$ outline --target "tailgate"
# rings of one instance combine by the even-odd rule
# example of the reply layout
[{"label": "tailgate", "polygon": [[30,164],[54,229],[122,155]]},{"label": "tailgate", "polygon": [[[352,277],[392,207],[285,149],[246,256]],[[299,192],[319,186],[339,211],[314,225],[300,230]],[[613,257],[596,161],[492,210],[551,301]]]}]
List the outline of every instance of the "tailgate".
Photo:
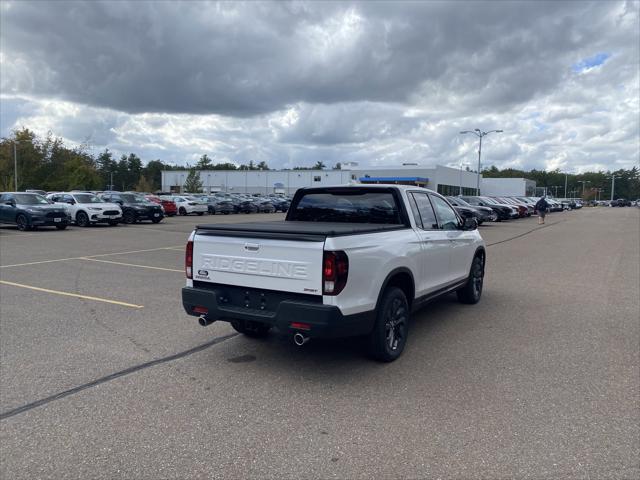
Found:
[{"label": "tailgate", "polygon": [[289,292],[322,295],[322,269],[324,240],[309,241],[221,236],[210,233],[195,235],[193,258],[193,279],[199,281]]}]

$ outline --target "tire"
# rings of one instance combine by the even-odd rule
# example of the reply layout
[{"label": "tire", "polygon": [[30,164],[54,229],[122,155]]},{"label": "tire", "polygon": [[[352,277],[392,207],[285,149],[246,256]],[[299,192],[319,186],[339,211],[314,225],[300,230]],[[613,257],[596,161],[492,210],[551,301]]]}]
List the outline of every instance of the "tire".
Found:
[{"label": "tire", "polygon": [[136,216],[134,212],[130,210],[125,211],[127,212],[123,212],[123,216],[122,219],[123,223],[130,225],[130,224],[134,224],[136,221]]},{"label": "tire", "polygon": [[196,212],[198,216],[202,216],[204,213],[205,212]]},{"label": "tire", "polygon": [[76,218],[76,224],[80,227],[86,227],[90,226],[90,221],[88,216],[84,211],[83,213],[82,211],[77,213]]},{"label": "tire", "polygon": [[109,220],[108,222],[109,226],[116,226],[119,222],[116,220]]},{"label": "tire", "polygon": [[155,218],[155,217],[151,219],[152,223],[157,224],[163,220],[162,216],[161,218]]},{"label": "tire", "polygon": [[400,288],[394,287],[389,287],[384,293],[378,309],[375,323],[373,329],[368,338],[368,344],[369,354],[375,359],[382,362],[391,362],[399,358],[405,347],[409,331],[409,323],[410,317],[409,306],[405,294]]},{"label": "tire", "polygon": [[230,323],[234,329],[238,332],[252,338],[263,338],[267,336],[271,328],[270,326],[265,324],[253,322],[234,321]]},{"label": "tire", "polygon": [[59,230],[65,230],[67,228],[67,224],[62,224],[64,225],[56,225],[56,228]]},{"label": "tire", "polygon": [[27,217],[23,214],[19,214],[16,218],[16,223],[18,230],[23,231],[28,231],[32,229],[30,225],[29,224]]},{"label": "tire", "polygon": [[181,216],[185,216],[187,215],[187,211],[186,210],[184,207],[180,207],[179,211],[178,212]]},{"label": "tire", "polygon": [[459,302],[466,304],[475,304],[479,302],[482,294],[484,271],[484,263],[483,258],[478,254],[474,259],[472,263],[469,276],[467,282],[464,287],[463,287],[456,292]]}]

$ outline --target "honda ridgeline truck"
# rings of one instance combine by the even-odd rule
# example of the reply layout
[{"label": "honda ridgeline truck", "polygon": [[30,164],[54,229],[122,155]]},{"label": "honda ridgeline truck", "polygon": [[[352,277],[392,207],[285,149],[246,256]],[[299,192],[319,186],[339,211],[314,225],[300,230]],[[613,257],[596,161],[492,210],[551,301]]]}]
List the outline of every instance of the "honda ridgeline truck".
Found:
[{"label": "honda ridgeline truck", "polygon": [[408,337],[410,314],[438,296],[455,291],[461,303],[476,304],[481,298],[486,255],[484,244],[473,217],[464,221],[444,197],[430,190],[411,186],[381,185],[351,185],[339,187],[304,188],[297,191],[284,221],[225,224],[198,225],[189,238],[186,249],[185,264],[187,283],[182,292],[183,307],[188,314],[199,317],[200,324],[205,326],[219,320],[229,321],[235,330],[251,337],[264,337],[272,328],[292,336],[296,344],[301,345],[316,337],[366,336],[371,356],[382,361],[393,361],[401,355]]}]

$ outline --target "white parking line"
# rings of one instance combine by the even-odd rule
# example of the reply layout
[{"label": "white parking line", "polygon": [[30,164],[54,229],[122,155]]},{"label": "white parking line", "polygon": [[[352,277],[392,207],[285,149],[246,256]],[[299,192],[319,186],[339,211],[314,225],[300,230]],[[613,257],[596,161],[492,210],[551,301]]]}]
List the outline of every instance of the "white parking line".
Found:
[{"label": "white parking line", "polygon": [[112,304],[139,309],[144,308],[144,306],[127,303],[109,299],[90,296],[74,293],[60,291],[42,288],[23,284],[0,280],[0,284],[21,288],[42,292],[64,296],[68,296],[83,299]]},{"label": "white parking line", "polygon": [[129,254],[138,253],[157,251],[166,250],[173,250],[179,247],[177,246],[173,246],[171,247],[163,247],[151,249],[138,250],[122,252],[107,253],[103,254],[91,255],[80,257],[73,257],[58,259],[30,262],[18,264],[4,265],[0,265],[0,268],[6,268],[26,266],[43,264],[50,263],[67,261],[74,260],[80,260],[90,258]]},{"label": "white parking line", "polygon": [[159,267],[128,263],[105,260],[85,257],[79,259],[81,260],[112,264],[125,266],[136,267],[145,269],[149,269],[158,270],[175,272],[184,273],[184,270],[180,269],[174,269]]}]

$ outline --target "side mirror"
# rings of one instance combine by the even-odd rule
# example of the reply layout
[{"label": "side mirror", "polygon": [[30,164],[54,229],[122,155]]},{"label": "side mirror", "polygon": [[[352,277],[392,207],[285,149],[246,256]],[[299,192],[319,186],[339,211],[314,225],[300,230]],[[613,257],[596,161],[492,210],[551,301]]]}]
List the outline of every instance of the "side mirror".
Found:
[{"label": "side mirror", "polygon": [[72,199],[67,202],[71,205],[73,205],[77,202],[73,199]]},{"label": "side mirror", "polygon": [[123,205],[123,201],[121,200],[115,200],[115,203],[121,206]]},{"label": "side mirror", "polygon": [[466,231],[475,230],[478,228],[478,224],[477,219],[472,217],[468,217],[464,219],[464,220],[462,229]]},{"label": "side mirror", "polygon": [[5,206],[6,205],[14,207],[16,206],[16,204],[14,200],[9,200],[5,202]]}]

